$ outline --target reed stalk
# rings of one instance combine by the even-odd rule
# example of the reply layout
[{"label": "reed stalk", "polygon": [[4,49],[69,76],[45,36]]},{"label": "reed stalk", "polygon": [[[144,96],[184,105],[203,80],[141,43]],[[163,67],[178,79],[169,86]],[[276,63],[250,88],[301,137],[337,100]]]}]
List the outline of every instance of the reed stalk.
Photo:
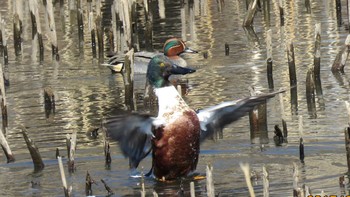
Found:
[{"label": "reed stalk", "polygon": [[314,82],[315,77],[313,75],[313,69],[309,69],[307,73],[306,82],[306,97],[308,110],[311,117],[316,117],[316,109],[315,92],[315,80]]},{"label": "reed stalk", "polygon": [[98,45],[99,59],[102,60],[103,60],[104,54],[104,45],[102,23],[101,6],[101,0],[96,0],[96,17],[95,24],[96,28]]},{"label": "reed stalk", "polygon": [[267,61],[266,59],[267,65],[267,74],[268,84],[270,91],[273,91],[274,87],[273,76],[273,67],[272,50],[272,32],[270,28],[267,32],[266,37],[266,41],[267,57]]},{"label": "reed stalk", "polygon": [[[35,44],[36,40],[38,45],[39,51],[39,59],[41,63],[44,59],[44,49],[42,37],[41,25],[39,13],[38,4],[38,0],[30,0],[29,3],[30,10],[31,12],[32,30],[32,34],[33,46],[37,46]],[[32,47],[34,48],[33,51],[37,51],[36,47]],[[35,55],[36,57],[36,54],[32,54]]]},{"label": "reed stalk", "polygon": [[320,78],[320,74],[321,56],[321,24],[319,23],[318,22],[315,26],[315,40],[314,57],[314,77],[316,78]]},{"label": "reed stalk", "polygon": [[76,0],[77,2],[77,18],[78,28],[78,32],[79,48],[82,49],[83,49],[84,43],[84,29],[83,16],[83,12],[81,4],[82,4],[81,0]]},{"label": "reed stalk", "polygon": [[92,188],[92,184],[95,183],[93,179],[91,177],[88,171],[87,170],[85,185],[85,192],[86,196],[91,196],[93,195]]},{"label": "reed stalk", "polygon": [[134,87],[133,89],[134,81],[134,50],[133,48],[125,55],[124,66],[124,74],[123,74],[125,90],[125,103],[128,107],[129,109],[134,110],[136,106],[133,104],[135,104],[134,99],[135,99],[134,92]]},{"label": "reed stalk", "polygon": [[228,43],[225,43],[225,55],[228,56],[230,51],[230,48]]},{"label": "reed stalk", "polygon": [[299,139],[300,139],[299,143],[300,141],[299,146],[299,157],[301,162],[304,163],[305,154],[304,153],[304,146],[303,137],[304,133],[303,126],[303,116],[299,116]]},{"label": "reed stalk", "polygon": [[279,0],[279,7],[280,21],[280,25],[281,27],[284,26],[284,13],[283,4],[283,0]]},{"label": "reed stalk", "polygon": [[349,55],[350,49],[350,34],[346,37],[345,44],[337,55],[332,65],[331,71],[334,72],[332,73],[339,72],[344,73],[344,68],[346,64],[347,59]]},{"label": "reed stalk", "polygon": [[210,197],[215,197],[215,193],[213,177],[213,166],[210,164],[208,164],[206,168],[206,180],[207,196]]},{"label": "reed stalk", "polygon": [[1,19],[0,23],[1,35],[2,39],[3,55],[4,65],[8,65],[8,55],[7,38],[5,29],[6,25],[6,24],[4,19]]},{"label": "reed stalk", "polygon": [[290,86],[293,87],[297,85],[297,81],[295,63],[294,45],[292,41],[290,41],[287,45],[287,52],[288,62],[289,70]]},{"label": "reed stalk", "polygon": [[71,197],[72,195],[72,187],[71,185],[68,189],[68,187],[66,179],[64,170],[63,165],[62,159],[60,156],[56,159],[58,159],[59,169],[61,177],[63,187],[64,191],[65,197]]},{"label": "reed stalk", "polygon": [[249,5],[248,9],[243,22],[243,27],[251,27],[253,24],[253,22],[255,14],[257,7],[257,1],[259,0],[252,0]]},{"label": "reed stalk", "polygon": [[22,133],[28,149],[30,153],[34,166],[34,170],[35,172],[39,172],[43,170],[45,166],[44,164],[38,148],[34,142],[29,138],[27,134],[27,130],[23,127],[22,128]]},{"label": "reed stalk", "polygon": [[74,160],[76,148],[77,132],[75,131],[70,135],[71,134],[67,134],[66,139],[67,148],[68,154],[68,168],[69,172],[74,172],[75,170],[75,164]]},{"label": "reed stalk", "polygon": [[114,193],[111,189],[103,179],[101,179],[101,181],[104,185],[104,186],[108,193],[107,196],[110,196],[114,194]]},{"label": "reed stalk", "polygon": [[3,42],[2,29],[2,17],[0,12],[0,56],[3,56],[3,50],[4,46]]},{"label": "reed stalk", "polygon": [[0,144],[2,148],[7,159],[7,163],[10,163],[15,161],[14,155],[13,154],[11,150],[9,145],[8,144],[7,140],[2,130],[0,128]]},{"label": "reed stalk", "polygon": [[337,22],[338,26],[341,26],[342,24],[342,16],[341,9],[342,11],[341,4],[341,0],[335,0],[336,4],[335,3],[336,7],[336,14]]},{"label": "reed stalk", "polygon": [[57,38],[56,27],[54,18],[53,5],[52,0],[43,0],[43,5],[44,3],[46,13],[45,15],[45,19],[48,33],[50,42],[51,42],[52,53],[52,57],[58,61],[59,60],[58,47]]},{"label": "reed stalk", "polygon": [[269,174],[264,164],[263,169],[263,196],[265,197],[269,197]]},{"label": "reed stalk", "polygon": [[0,91],[2,96],[1,101],[1,106],[2,118],[2,122],[3,128],[7,128],[8,126],[8,117],[6,93],[5,86],[4,76],[3,67],[1,63],[0,64]]},{"label": "reed stalk", "polygon": [[254,189],[251,182],[250,168],[249,164],[246,164],[240,163],[240,166],[244,174],[245,180],[249,191],[250,197],[255,197],[255,194]]},{"label": "reed stalk", "polygon": [[25,3],[21,0],[13,0],[13,37],[14,43],[15,55],[18,56],[22,54],[22,34],[23,26],[22,28],[23,16],[23,3]]},{"label": "reed stalk", "polygon": [[195,197],[195,186],[193,181],[191,181],[190,184],[190,197]]}]

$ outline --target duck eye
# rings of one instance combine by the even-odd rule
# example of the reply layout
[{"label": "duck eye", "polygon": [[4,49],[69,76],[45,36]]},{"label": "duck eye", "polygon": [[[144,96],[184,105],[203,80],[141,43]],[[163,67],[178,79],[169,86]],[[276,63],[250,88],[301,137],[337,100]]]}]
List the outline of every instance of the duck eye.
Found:
[{"label": "duck eye", "polygon": [[164,67],[166,65],[163,63],[164,62],[160,63],[160,67]]}]

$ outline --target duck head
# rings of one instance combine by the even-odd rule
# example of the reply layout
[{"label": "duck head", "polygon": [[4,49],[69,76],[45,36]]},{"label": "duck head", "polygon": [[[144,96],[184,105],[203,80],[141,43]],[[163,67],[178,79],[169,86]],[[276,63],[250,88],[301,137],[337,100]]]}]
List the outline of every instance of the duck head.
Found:
[{"label": "duck head", "polygon": [[171,85],[169,78],[172,75],[183,75],[195,72],[195,70],[193,69],[179,66],[174,63],[167,57],[163,55],[157,55],[152,58],[148,65],[147,72],[147,78],[150,83],[153,87],[158,88],[167,86]]},{"label": "duck head", "polygon": [[193,50],[187,47],[185,43],[180,39],[176,38],[172,38],[165,41],[167,42],[164,43],[163,52],[164,50],[164,55],[169,56],[167,57],[177,56],[183,53],[198,53],[198,51]]}]

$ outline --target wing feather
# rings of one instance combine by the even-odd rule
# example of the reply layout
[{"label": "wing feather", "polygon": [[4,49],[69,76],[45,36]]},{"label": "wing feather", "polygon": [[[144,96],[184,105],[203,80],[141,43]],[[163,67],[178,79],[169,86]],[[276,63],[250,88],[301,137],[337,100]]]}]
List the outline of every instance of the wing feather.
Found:
[{"label": "wing feather", "polygon": [[282,90],[280,91],[254,96],[249,97],[235,101],[231,101],[222,103],[216,106],[211,107],[203,110],[200,110],[197,114],[200,121],[201,129],[201,142],[210,137],[217,132],[221,132],[224,127],[229,124],[237,120],[248,113],[249,111],[253,110],[255,106],[262,103],[268,99],[273,97],[277,94],[286,91]]},{"label": "wing feather", "polygon": [[109,137],[119,142],[120,149],[121,149],[124,156],[129,158],[130,164],[130,168],[136,168],[142,160],[144,158],[149,154],[152,148],[151,140],[153,136],[152,129],[154,125],[154,121],[155,119],[148,115],[132,114],[125,117],[114,117],[108,120],[107,121],[106,126]]}]

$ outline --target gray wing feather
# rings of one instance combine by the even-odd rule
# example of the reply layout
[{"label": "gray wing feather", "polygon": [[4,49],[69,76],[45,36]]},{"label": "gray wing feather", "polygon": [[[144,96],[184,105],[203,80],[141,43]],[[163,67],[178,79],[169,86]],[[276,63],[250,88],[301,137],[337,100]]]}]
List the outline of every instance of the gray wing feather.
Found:
[{"label": "gray wing feather", "polygon": [[216,106],[211,107],[207,109],[202,110],[197,113],[197,115],[200,121],[201,131],[201,142],[210,137],[216,132],[220,132],[227,125],[237,120],[245,115],[250,111],[253,110],[256,105],[263,103],[267,99],[273,97],[277,94],[286,91],[284,90],[275,92],[256,96],[254,96],[245,98],[237,101],[225,102]]},{"label": "gray wing feather", "polygon": [[129,158],[130,164],[130,168],[136,168],[143,158],[144,158],[150,153],[152,146],[151,142],[153,135],[152,131],[154,118],[153,118],[148,115],[133,114],[122,118],[118,117],[112,118],[107,121],[106,127],[110,138],[117,140],[124,156]]}]

